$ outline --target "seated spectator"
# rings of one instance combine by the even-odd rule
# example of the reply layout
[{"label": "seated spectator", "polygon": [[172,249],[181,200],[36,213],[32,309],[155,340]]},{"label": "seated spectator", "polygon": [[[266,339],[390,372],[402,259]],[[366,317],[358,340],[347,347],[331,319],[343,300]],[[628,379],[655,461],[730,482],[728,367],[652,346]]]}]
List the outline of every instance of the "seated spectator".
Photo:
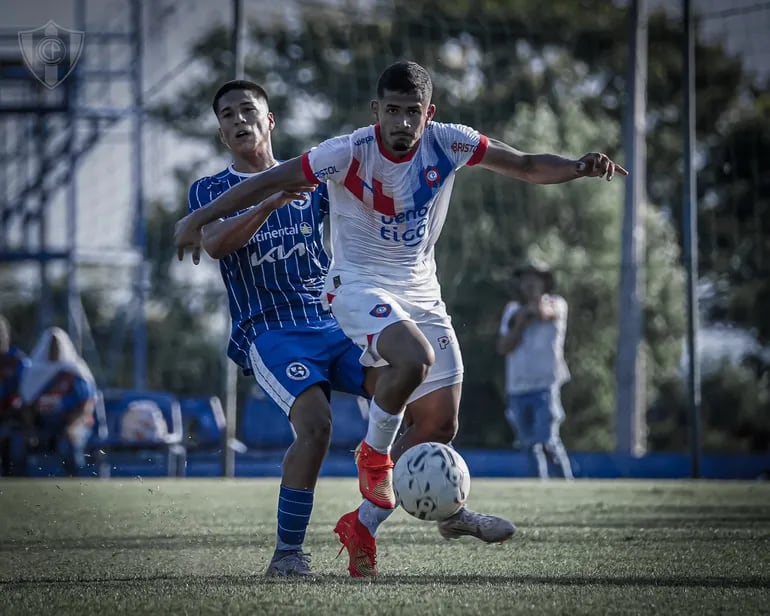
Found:
[{"label": "seated spectator", "polygon": [[12,467],[12,442],[11,435],[19,429],[21,402],[19,394],[19,385],[23,372],[30,362],[24,353],[11,345],[11,332],[10,323],[0,314],[0,466],[2,475],[16,474],[16,469]]},{"label": "seated spectator", "polygon": [[58,327],[46,329],[31,355],[31,363],[21,378],[20,392],[27,431],[27,445],[39,451],[58,452],[62,457],[65,470],[69,475],[78,475],[78,469],[84,466],[85,447],[94,425],[94,412],[97,394],[94,378],[88,366],[79,355],[68,335]]},{"label": "seated spectator", "polygon": [[121,439],[127,442],[146,443],[164,443],[168,441],[168,427],[162,412],[158,404],[151,400],[136,400],[130,404],[122,418],[120,431]]}]

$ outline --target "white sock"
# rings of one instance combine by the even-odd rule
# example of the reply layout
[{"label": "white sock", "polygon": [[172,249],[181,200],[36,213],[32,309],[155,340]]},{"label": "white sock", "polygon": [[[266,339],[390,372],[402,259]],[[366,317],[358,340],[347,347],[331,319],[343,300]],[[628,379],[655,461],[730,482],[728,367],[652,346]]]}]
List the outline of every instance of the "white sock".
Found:
[{"label": "white sock", "polygon": [[403,408],[398,414],[390,414],[385,411],[372,399],[370,403],[368,424],[368,428],[365,441],[372,448],[381,453],[389,453],[390,450],[402,421],[404,414]]},{"label": "white sock", "polygon": [[358,516],[360,521],[369,531],[374,538],[379,526],[384,521],[393,513],[394,509],[386,509],[379,507],[367,500],[364,500],[358,511]]}]

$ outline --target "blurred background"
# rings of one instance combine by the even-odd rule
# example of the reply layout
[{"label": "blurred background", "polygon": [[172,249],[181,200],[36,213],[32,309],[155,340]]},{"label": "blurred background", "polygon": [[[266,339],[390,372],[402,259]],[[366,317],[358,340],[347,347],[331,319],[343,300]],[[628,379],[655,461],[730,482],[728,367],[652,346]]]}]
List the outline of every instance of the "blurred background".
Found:
[{"label": "blurred background", "polygon": [[[506,180],[484,171],[461,172],[437,255],[443,292],[463,349],[466,371],[458,448],[509,451],[514,437],[504,418],[503,359],[494,351],[500,317],[512,290],[512,272],[531,257],[548,262],[570,307],[566,351],[573,379],[561,391],[566,414],[561,436],[570,452],[603,452],[636,458],[672,452],[681,472],[699,473],[698,456],[714,454],[769,454],[770,439],[770,2],[742,0],[614,1],[459,0],[454,2],[379,0],[284,1],[130,0],[0,1],[0,312],[10,321],[14,345],[29,352],[43,329],[54,324],[67,330],[103,390],[148,390],[180,397],[219,398],[231,421],[230,437],[259,450],[258,420],[249,403],[261,397],[248,377],[237,376],[223,354],[230,322],[216,262],[177,263],[172,243],[173,224],[186,212],[186,192],[193,179],[221,170],[229,159],[217,138],[211,99],[219,84],[239,74],[265,85],[278,123],[272,140],[277,157],[290,158],[324,139],[370,123],[368,108],[380,72],[395,59],[415,59],[432,73],[438,121],[464,123],[526,151],[551,151],[575,155],[601,149],[632,171],[631,178],[606,185],[591,180],[544,188]],[[69,46],[71,72],[52,87],[34,76],[24,61],[19,32],[37,30],[51,19]],[[684,62],[688,39],[692,45],[692,63]]]}]

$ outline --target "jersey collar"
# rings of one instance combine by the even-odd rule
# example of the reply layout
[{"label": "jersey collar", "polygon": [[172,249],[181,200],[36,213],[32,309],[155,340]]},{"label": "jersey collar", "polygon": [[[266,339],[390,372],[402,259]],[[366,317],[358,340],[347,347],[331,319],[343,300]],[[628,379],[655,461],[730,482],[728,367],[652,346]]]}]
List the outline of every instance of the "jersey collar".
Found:
[{"label": "jersey collar", "polygon": [[389,153],[386,149],[382,141],[380,133],[380,127],[379,123],[374,126],[377,144],[381,155],[391,162],[398,164],[410,161],[415,155],[419,145],[419,141],[407,155],[401,158],[398,158]]}]

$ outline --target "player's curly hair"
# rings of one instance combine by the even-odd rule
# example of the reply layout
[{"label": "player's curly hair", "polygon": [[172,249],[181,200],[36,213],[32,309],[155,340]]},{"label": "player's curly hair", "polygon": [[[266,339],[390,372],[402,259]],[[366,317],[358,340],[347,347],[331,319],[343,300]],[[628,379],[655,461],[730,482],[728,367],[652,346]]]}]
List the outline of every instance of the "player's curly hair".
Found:
[{"label": "player's curly hair", "polygon": [[215,115],[218,115],[219,109],[219,102],[222,97],[230,91],[239,90],[244,90],[254,92],[258,98],[262,98],[269,105],[269,98],[267,93],[262,86],[254,82],[247,80],[232,80],[226,82],[218,89],[213,98],[212,107]]},{"label": "player's curly hair", "polygon": [[386,68],[379,78],[377,85],[377,92],[378,98],[382,98],[386,90],[402,93],[417,93],[423,102],[429,103],[432,96],[432,80],[426,69],[417,63],[410,61],[400,61]]}]

